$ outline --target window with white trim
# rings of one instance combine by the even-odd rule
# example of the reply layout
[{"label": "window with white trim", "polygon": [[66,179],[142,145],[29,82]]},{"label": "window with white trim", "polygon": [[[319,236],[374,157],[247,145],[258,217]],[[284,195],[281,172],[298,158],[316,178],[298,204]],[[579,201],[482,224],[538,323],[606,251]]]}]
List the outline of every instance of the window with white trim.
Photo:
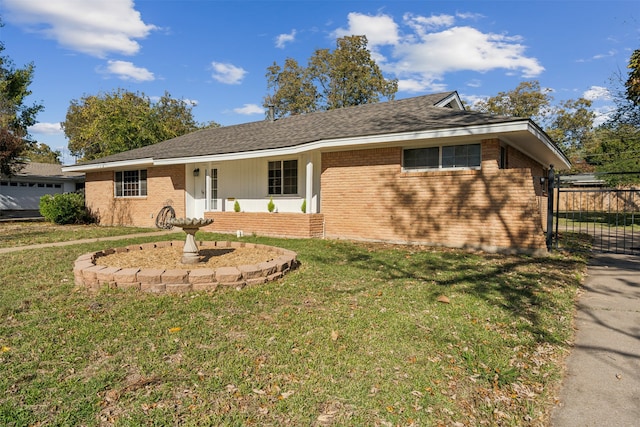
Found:
[{"label": "window with white trim", "polygon": [[403,169],[410,170],[432,169],[469,168],[475,168],[480,167],[481,161],[481,144],[466,144],[462,145],[442,146],[433,147],[403,149]]},{"label": "window with white trim", "polygon": [[298,164],[297,160],[287,160],[283,161],[268,161],[268,195],[284,195],[297,194],[298,178]]},{"label": "window with white trim", "polygon": [[138,197],[147,195],[147,170],[129,170],[127,171],[115,171],[115,197]]}]

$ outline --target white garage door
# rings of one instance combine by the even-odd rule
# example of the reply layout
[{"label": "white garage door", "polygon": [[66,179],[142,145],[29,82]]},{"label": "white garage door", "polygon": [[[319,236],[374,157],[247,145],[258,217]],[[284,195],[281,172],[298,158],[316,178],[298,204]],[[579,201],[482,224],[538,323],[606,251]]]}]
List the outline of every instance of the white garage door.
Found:
[{"label": "white garage door", "polygon": [[0,184],[0,210],[35,210],[39,209],[39,202],[41,197],[46,194],[54,194],[63,192],[63,184],[22,182],[16,182],[2,181]]}]

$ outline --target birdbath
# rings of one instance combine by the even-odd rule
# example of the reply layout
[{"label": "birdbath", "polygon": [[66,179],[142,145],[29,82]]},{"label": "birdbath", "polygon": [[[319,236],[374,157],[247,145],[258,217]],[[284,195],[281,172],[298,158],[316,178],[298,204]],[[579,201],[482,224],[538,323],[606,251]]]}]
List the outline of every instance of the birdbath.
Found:
[{"label": "birdbath", "polygon": [[180,261],[184,264],[196,264],[200,262],[199,250],[195,240],[195,234],[199,228],[213,223],[213,219],[193,218],[173,218],[169,220],[169,224],[176,227],[182,228],[186,234],[186,238],[183,251],[183,255]]}]

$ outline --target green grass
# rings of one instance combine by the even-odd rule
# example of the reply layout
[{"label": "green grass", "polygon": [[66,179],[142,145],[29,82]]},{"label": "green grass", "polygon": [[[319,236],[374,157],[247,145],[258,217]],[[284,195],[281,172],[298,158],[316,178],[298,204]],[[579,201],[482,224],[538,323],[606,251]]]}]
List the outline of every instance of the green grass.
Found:
[{"label": "green grass", "polygon": [[568,227],[572,227],[579,228],[585,225],[589,225],[593,227],[628,227],[636,230],[640,230],[640,212],[615,212],[595,211],[577,211],[575,212],[558,212],[558,218]]},{"label": "green grass", "polygon": [[[301,266],[279,281],[238,290],[160,296],[111,290],[95,294],[74,287],[72,265],[78,255],[106,247],[101,243],[0,254],[0,425],[28,425],[203,425],[356,425],[532,425],[545,424],[562,374],[562,363],[571,341],[574,300],[584,267],[584,259],[562,255],[540,258],[467,253],[461,251],[323,240],[292,240],[251,237],[243,239],[298,251]],[[199,232],[198,239],[237,239]],[[109,242],[109,246],[124,246],[135,241]],[[162,240],[148,236],[134,242]],[[444,295],[450,303],[437,302]]]},{"label": "green grass", "polygon": [[66,241],[93,238],[99,238],[138,233],[152,232],[160,230],[149,228],[117,227],[103,227],[95,225],[58,225],[47,222],[21,222],[19,223],[8,223],[0,224],[0,248]]}]

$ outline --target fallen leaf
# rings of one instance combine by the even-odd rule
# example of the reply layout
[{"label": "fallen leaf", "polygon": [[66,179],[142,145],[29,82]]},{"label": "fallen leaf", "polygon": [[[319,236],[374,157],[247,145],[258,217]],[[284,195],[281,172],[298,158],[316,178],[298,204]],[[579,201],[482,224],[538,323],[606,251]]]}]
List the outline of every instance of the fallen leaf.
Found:
[{"label": "fallen leaf", "polygon": [[326,424],[331,424],[333,420],[334,416],[334,414],[322,414],[318,416],[317,420],[319,423]]},{"label": "fallen leaf", "polygon": [[334,330],[332,330],[331,335],[331,340],[333,341],[337,341],[339,337],[339,332]]},{"label": "fallen leaf", "polygon": [[6,346],[2,346],[1,351],[3,353],[9,352],[11,349],[11,347]]},{"label": "fallen leaf", "polygon": [[285,399],[289,397],[294,394],[294,391],[286,391],[288,392],[283,392],[279,397],[279,399]]},{"label": "fallen leaf", "polygon": [[180,327],[172,327],[174,328],[169,328],[169,333],[175,333],[180,331],[183,329]]},{"label": "fallen leaf", "polygon": [[450,302],[449,298],[446,296],[442,295],[437,298],[438,303],[439,302],[449,304]]}]

